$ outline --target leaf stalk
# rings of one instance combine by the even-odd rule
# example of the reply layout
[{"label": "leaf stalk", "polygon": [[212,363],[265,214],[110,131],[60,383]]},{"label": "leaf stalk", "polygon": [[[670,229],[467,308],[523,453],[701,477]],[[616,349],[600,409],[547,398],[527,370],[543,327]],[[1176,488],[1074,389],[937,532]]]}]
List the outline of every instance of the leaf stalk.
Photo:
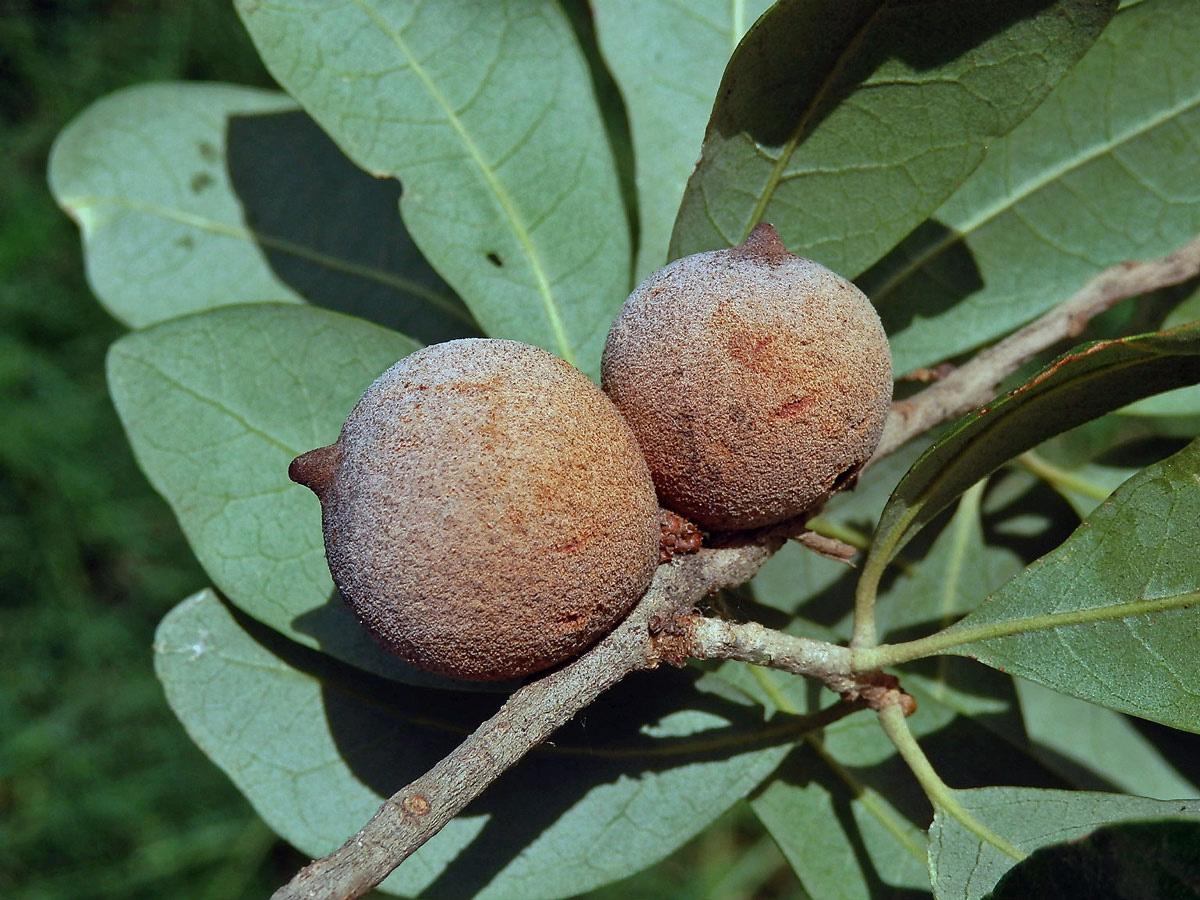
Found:
[{"label": "leaf stalk", "polygon": [[908,726],[904,710],[896,703],[878,710],[881,726],[913,774],[933,805],[955,819],[982,842],[990,845],[1018,862],[1026,858],[1027,854],[991,830],[968,812],[957,799],[954,792],[940,777],[920,747]]}]

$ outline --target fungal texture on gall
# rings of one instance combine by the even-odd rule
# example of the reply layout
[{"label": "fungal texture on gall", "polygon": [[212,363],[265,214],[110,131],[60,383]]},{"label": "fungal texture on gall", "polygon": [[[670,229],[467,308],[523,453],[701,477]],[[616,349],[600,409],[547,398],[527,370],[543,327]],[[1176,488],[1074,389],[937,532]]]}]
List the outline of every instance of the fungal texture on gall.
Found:
[{"label": "fungal texture on gall", "polygon": [[633,428],[647,458],[661,502],[709,529],[740,530],[778,523],[817,509],[831,492],[851,481],[878,444],[891,399],[892,367],[887,339],[873,306],[853,284],[819,264],[788,253],[772,226],[760,223],[740,246],[681,258],[648,277],[628,298],[610,330],[602,362],[603,386]]},{"label": "fungal texture on gall", "polygon": [[456,678],[493,681],[532,673],[577,654],[615,625],[648,587],[659,557],[659,510],[650,476],[633,434],[610,400],[580,372],[543,350],[511,341],[467,339],[427,347],[398,362],[370,386],[347,420],[337,443],[296,458],[291,467],[292,478],[312,488],[321,500],[327,559],[341,594],[366,627],[394,652],[421,669]]}]

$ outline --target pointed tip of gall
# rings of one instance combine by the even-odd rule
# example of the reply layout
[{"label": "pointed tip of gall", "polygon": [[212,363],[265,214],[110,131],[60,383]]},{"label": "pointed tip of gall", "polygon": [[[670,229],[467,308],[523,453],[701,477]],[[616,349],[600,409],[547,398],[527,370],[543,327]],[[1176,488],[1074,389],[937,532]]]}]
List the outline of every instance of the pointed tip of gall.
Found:
[{"label": "pointed tip of gall", "polygon": [[317,448],[295,458],[289,466],[288,475],[291,480],[312,490],[318,498],[322,497],[331,484],[341,457],[341,446],[339,442],[329,446]]},{"label": "pointed tip of gall", "polygon": [[771,264],[777,264],[792,256],[783,244],[774,226],[765,222],[758,222],[736,250],[745,254],[751,255]]}]

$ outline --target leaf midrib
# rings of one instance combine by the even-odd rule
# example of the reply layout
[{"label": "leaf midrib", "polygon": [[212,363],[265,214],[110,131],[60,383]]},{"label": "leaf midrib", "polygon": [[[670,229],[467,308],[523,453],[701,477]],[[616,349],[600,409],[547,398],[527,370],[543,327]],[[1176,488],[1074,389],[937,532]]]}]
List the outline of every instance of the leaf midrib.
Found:
[{"label": "leaf midrib", "polygon": [[809,102],[801,112],[796,124],[771,168],[768,178],[737,243],[744,241],[757,223],[762,219],[775,193],[798,146],[808,134],[810,123],[841,76],[856,50],[871,31],[876,21],[890,5],[890,0],[882,0],[876,9],[850,38]]},{"label": "leaf midrib", "polygon": [[966,239],[1000,216],[1015,209],[1019,204],[1066,176],[1107,155],[1200,106],[1200,95],[1195,95],[1126,131],[1108,140],[1098,142],[1085,152],[1063,158],[1057,166],[1048,167],[1037,175],[1026,179],[1014,192],[997,197],[994,203],[981,206],[973,215],[949,228],[872,292],[872,301],[877,304],[883,300],[901,284],[935,257],[950,247]]},{"label": "leaf midrib", "polygon": [[1200,589],[1151,599],[1141,599],[1033,616],[1027,616],[974,625],[961,623],[923,638],[897,644],[886,644],[871,648],[857,648],[853,650],[851,664],[857,672],[892,666],[937,655],[949,654],[979,658],[978,652],[969,649],[976,645],[999,639],[1089,624],[1116,622],[1136,616],[1180,610],[1200,605]]},{"label": "leaf midrib", "polygon": [[1141,599],[1114,604],[1024,617],[977,625],[956,626],[930,637],[926,650],[932,653],[954,652],[954,648],[967,646],[992,640],[1079,625],[1116,621],[1140,615],[1183,609],[1200,604],[1200,589],[1151,599]]},{"label": "leaf midrib", "polygon": [[378,13],[374,6],[364,0],[355,0],[356,4],[394,45],[407,62],[410,70],[429,94],[459,139],[504,213],[507,220],[523,251],[535,280],[535,287],[552,331],[559,355],[567,362],[574,365],[575,359],[549,278],[529,231],[506,188],[459,116],[452,107],[431,76],[411,52],[399,29],[392,28]]},{"label": "leaf midrib", "polygon": [[[119,342],[112,348],[112,359],[139,364],[172,388],[189,397],[196,402],[213,409],[232,420],[244,429],[245,433],[253,436],[292,457],[302,452],[251,421],[248,417],[217,398],[204,393],[171,374],[155,361]],[[132,427],[141,421],[142,416],[128,418]],[[191,451],[184,449],[178,451],[178,455],[186,455]],[[114,375],[114,383],[118,380]],[[161,451],[155,447],[156,453]]]},{"label": "leaf midrib", "polygon": [[730,25],[730,53],[735,52],[742,36],[746,32],[745,15],[746,9],[744,0],[731,0],[730,5],[731,20]]}]

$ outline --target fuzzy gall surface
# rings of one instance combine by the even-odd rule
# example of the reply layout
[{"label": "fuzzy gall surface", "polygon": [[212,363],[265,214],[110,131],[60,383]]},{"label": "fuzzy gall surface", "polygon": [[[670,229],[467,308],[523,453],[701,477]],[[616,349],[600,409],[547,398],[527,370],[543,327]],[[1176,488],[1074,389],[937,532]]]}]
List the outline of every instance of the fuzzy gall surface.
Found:
[{"label": "fuzzy gall surface", "polygon": [[377,379],[352,411],[336,444],[310,452],[293,462],[292,478],[313,488],[321,499],[327,556],[336,585],[365,626],[400,657],[427,671],[461,679],[498,680],[529,674],[576,655],[613,627],[648,587],[658,560],[660,512],[648,470],[629,426],[604,393],[576,369],[541,349],[511,341],[466,339],[431,346],[407,356]]},{"label": "fuzzy gall surface", "polygon": [[819,264],[789,254],[770,225],[760,224],[739,247],[681,258],[648,277],[630,296],[611,327],[602,362],[603,386],[634,429],[646,457],[662,504],[712,530],[742,530],[778,523],[819,508],[831,492],[851,481],[878,444],[892,395],[892,366],[887,338],[872,304],[852,283]]}]

